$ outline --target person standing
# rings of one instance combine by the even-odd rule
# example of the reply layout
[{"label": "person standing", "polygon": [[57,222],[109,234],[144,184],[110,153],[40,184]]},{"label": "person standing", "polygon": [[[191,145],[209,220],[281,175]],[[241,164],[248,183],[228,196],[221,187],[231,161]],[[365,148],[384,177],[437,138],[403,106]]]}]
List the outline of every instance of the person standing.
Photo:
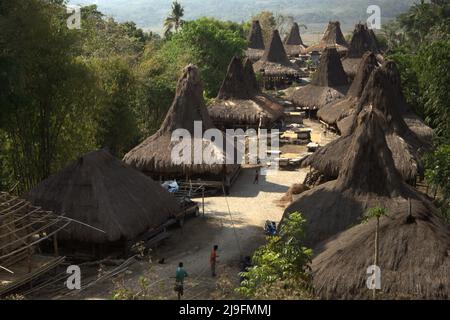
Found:
[{"label": "person standing", "polygon": [[218,245],[214,245],[212,250],[211,252],[210,259],[211,273],[214,278],[216,275],[216,266],[218,255],[217,256]]},{"label": "person standing", "polygon": [[178,296],[178,300],[180,300],[184,293],[184,280],[188,275],[186,271],[184,270],[183,266],[183,262],[180,262],[176,271],[176,277],[175,292],[176,290]]},{"label": "person standing", "polygon": [[259,184],[259,168],[256,168],[255,173],[255,177],[253,183],[254,184]]}]

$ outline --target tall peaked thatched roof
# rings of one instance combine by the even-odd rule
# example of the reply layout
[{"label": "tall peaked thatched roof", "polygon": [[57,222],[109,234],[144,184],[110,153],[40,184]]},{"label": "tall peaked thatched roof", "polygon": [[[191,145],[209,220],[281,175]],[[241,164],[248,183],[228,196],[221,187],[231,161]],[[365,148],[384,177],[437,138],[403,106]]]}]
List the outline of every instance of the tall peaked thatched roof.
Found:
[{"label": "tall peaked thatched roof", "polygon": [[197,66],[189,65],[183,70],[183,74],[178,81],[175,97],[169,110],[157,134],[161,135],[168,132],[170,133],[176,129],[182,128],[187,130],[192,133],[194,132],[194,121],[203,121],[203,131],[214,127],[205,107],[203,95],[203,88]]},{"label": "tall peaked thatched roof", "polygon": [[227,74],[217,97],[213,103],[208,106],[208,111],[215,124],[229,128],[236,126],[259,126],[260,124],[264,127],[268,127],[284,115],[282,105],[278,104],[273,98],[259,92],[258,86],[251,62],[247,60],[244,67],[240,59],[235,56],[230,63]]},{"label": "tall peaked thatched roof", "polygon": [[317,114],[318,118],[331,125],[337,126],[338,121],[348,116],[353,112],[354,112],[359,99],[361,96],[371,74],[378,65],[375,55],[368,51],[363,57],[360,62],[357,73],[346,95],[345,99],[336,101],[329,104],[320,109]]},{"label": "tall peaked thatched roof", "polygon": [[349,58],[361,58],[368,50],[376,54],[379,52],[379,49],[376,42],[375,34],[370,32],[369,27],[368,29],[367,24],[363,24],[359,23],[355,27],[353,34],[346,57]]},{"label": "tall peaked thatched roof", "polygon": [[369,51],[377,55],[379,51],[378,45],[376,41],[375,34],[368,29],[367,24],[363,24],[359,23],[355,27],[349,49],[345,57],[342,62],[345,72],[352,78],[356,75],[357,69],[361,59],[365,53]]},{"label": "tall peaked thatched roof", "polygon": [[330,21],[322,39],[322,41],[326,43],[328,45],[332,45],[336,44],[344,46],[348,46],[348,44],[344,37],[344,36],[340,27],[340,22],[338,21]]},{"label": "tall peaked thatched roof", "polygon": [[[178,82],[174,100],[159,131],[151,136],[127,153],[124,157],[124,161],[134,167],[147,173],[155,175],[159,174],[164,175],[183,176],[187,174],[197,175],[209,174],[218,175],[222,175],[226,169],[234,170],[234,166],[226,166],[221,164],[224,160],[225,155],[224,150],[217,148],[207,141],[203,140],[199,143],[203,144],[203,149],[213,147],[212,156],[215,160],[216,164],[194,164],[194,159],[192,158],[191,164],[181,163],[174,163],[172,156],[172,152],[173,148],[178,141],[172,141],[172,134],[175,129],[185,129],[194,137],[194,122],[201,121],[203,132],[214,127],[205,105],[203,97],[203,89],[198,69],[195,65],[188,65],[183,71],[183,73]],[[195,145],[195,137],[191,143]]]},{"label": "tall peaked thatched roof", "polygon": [[263,37],[262,29],[260,24],[258,20],[252,21],[252,25],[250,33],[248,37],[249,45],[248,47],[254,49],[264,50],[265,48]]},{"label": "tall peaked thatched roof", "polygon": [[378,265],[382,271],[382,286],[378,294],[379,299],[448,299],[450,295],[450,258],[448,254],[450,246],[450,228],[438,214],[433,205],[414,189],[403,182],[394,166],[391,153],[384,138],[383,127],[384,116],[377,110],[364,110],[359,117],[359,123],[352,140],[351,145],[344,162],[344,167],[336,181],[329,182],[312,190],[293,204],[289,211],[298,210],[304,213],[306,219],[310,218],[309,231],[313,238],[317,234],[324,236],[313,239],[316,256],[312,263],[315,293],[323,299],[371,298],[371,292],[366,288],[367,267],[373,264],[374,236],[376,219],[364,224],[357,224],[369,207],[380,206],[387,209],[388,217],[381,217],[379,231],[379,252]]},{"label": "tall peaked thatched roof", "polygon": [[[425,148],[429,147],[433,133],[432,129],[425,125],[421,119],[414,113],[407,103],[403,94],[401,83],[400,74],[395,63],[392,61],[385,61],[382,66],[382,72],[377,73],[374,78],[378,77],[380,81],[384,81],[382,92],[389,93],[389,97],[385,94],[378,97],[374,95],[370,88],[364,89],[366,100],[381,98],[386,98],[390,102],[380,101],[380,106],[395,114],[396,123],[397,129],[401,130],[404,133],[408,132],[409,134],[412,132],[422,140],[420,144]],[[342,132],[346,133],[351,131],[351,125],[354,121],[354,118],[353,121],[346,121],[347,125],[348,126],[342,125]],[[387,107],[390,103],[392,107]]]},{"label": "tall peaked thatched roof", "polygon": [[244,71],[244,68],[242,64],[241,59],[235,56],[230,63],[228,67],[227,73],[223,81],[217,97],[217,99],[229,99],[233,98],[240,99],[247,99],[251,97],[253,89],[251,83],[248,83],[248,80]]},{"label": "tall peaked thatched roof", "polygon": [[299,26],[296,22],[294,22],[291,28],[289,35],[286,37],[285,42],[286,45],[304,45],[300,35],[300,31]]},{"label": "tall peaked thatched roof", "polygon": [[320,59],[320,63],[318,69],[314,75],[313,75],[311,83],[294,91],[290,99],[294,103],[300,107],[310,109],[310,110],[319,109],[332,102],[344,97],[348,89],[348,83],[347,76],[343,70],[340,58],[335,48],[326,48]]},{"label": "tall peaked thatched roof", "polygon": [[378,67],[378,63],[376,57],[374,53],[369,51],[364,54],[358,67],[358,70],[354,79],[350,87],[348,92],[348,96],[359,98],[362,96],[365,87],[373,71]]},{"label": "tall peaked thatched roof", "polygon": [[407,198],[417,198],[413,190],[405,184],[395,166],[392,153],[385,138],[384,127],[384,115],[378,109],[366,110],[359,115],[357,127],[353,135],[348,137],[347,148],[339,150],[342,161],[341,168],[337,179],[318,186],[305,193],[285,211],[285,215],[295,211],[303,212],[308,223],[306,230],[308,244],[314,246],[320,242],[333,236],[359,221],[367,208],[381,204],[393,209]]},{"label": "tall peaked thatched roof", "polygon": [[300,35],[300,30],[298,25],[295,21],[289,33],[284,42],[285,50],[288,56],[298,56],[302,53],[304,52],[305,48],[307,48],[308,47],[304,44]]},{"label": "tall peaked thatched roof", "polygon": [[270,76],[274,76],[297,75],[299,72],[299,68],[295,65],[290,62],[287,55],[280,37],[278,30],[273,30],[269,43],[266,47],[263,55],[259,61],[254,64],[254,68],[255,72],[260,72],[262,69],[266,75]]},{"label": "tall peaked thatched roof", "polygon": [[245,53],[248,58],[253,62],[257,61],[263,56],[265,47],[262,30],[260,24],[258,20],[256,20],[252,22],[252,26],[248,37],[248,41],[249,43],[248,48]]},{"label": "tall peaked thatched roof", "polygon": [[335,87],[348,85],[348,81],[347,76],[344,71],[341,62],[339,55],[335,48],[327,48],[323,53],[320,59],[320,63],[318,69],[313,76],[311,82],[312,85],[327,87]]},{"label": "tall peaked thatched roof", "polygon": [[307,158],[302,164],[312,166],[326,175],[330,177],[336,177],[342,167],[342,155],[349,147],[349,142],[354,134],[357,123],[357,115],[365,110],[369,108],[373,108],[383,115],[382,125],[385,138],[393,156],[396,167],[405,181],[413,180],[422,170],[421,153],[424,149],[424,145],[410,129],[406,125],[398,110],[396,95],[392,85],[389,80],[386,68],[381,67],[373,71],[358,103],[355,108],[355,112],[350,116],[352,119],[345,131],[345,135],[322,148]]},{"label": "tall peaked thatched roof", "polygon": [[70,165],[42,182],[30,191],[27,197],[32,203],[43,208],[62,214],[69,218],[74,219],[105,231],[105,233],[100,232],[79,224],[72,223],[64,233],[58,235],[58,239],[95,243],[113,242],[120,240],[131,240],[151,229],[159,227],[181,210],[177,200],[157,183],[150,178],[135,170],[114,157],[105,150],[100,150],[86,154]]},{"label": "tall peaked thatched roof", "polygon": [[307,52],[318,51],[320,52],[324,50],[329,47],[335,47],[339,53],[345,53],[348,49],[348,44],[345,39],[341,29],[339,21],[330,21],[328,25],[320,42],[317,44],[311,46],[306,49]]},{"label": "tall peaked thatched roof", "polygon": [[426,125],[422,119],[416,114],[408,104],[404,96],[401,82],[400,73],[395,62],[391,61],[386,61],[383,65],[394,88],[398,101],[398,109],[405,122],[411,131],[412,131],[421,139],[428,144],[432,144],[433,131],[430,127]]},{"label": "tall peaked thatched roof", "polygon": [[273,30],[272,34],[267,47],[262,58],[263,61],[281,64],[284,65],[289,65],[290,63],[283,46],[278,30]]},{"label": "tall peaked thatched roof", "polygon": [[248,88],[255,94],[259,92],[260,92],[260,90],[255,73],[254,71],[252,62],[247,58],[244,63],[244,74]]}]

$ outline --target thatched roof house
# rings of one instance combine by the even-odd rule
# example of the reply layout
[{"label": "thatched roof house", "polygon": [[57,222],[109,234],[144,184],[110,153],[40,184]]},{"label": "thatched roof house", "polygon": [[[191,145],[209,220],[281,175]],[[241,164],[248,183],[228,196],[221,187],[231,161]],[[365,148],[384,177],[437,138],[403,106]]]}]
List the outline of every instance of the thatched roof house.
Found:
[{"label": "thatched roof house", "polygon": [[105,150],[99,150],[84,155],[75,162],[43,181],[29,192],[27,197],[33,204],[52,211],[63,214],[67,217],[81,222],[104,231],[98,231],[80,224],[71,224],[64,233],[60,233],[58,237],[60,241],[106,245],[131,241],[150,230],[158,228],[181,210],[176,199],[155,181],[117,159]]},{"label": "thatched roof house", "polygon": [[307,48],[306,48],[305,52],[310,53],[314,51],[322,52],[329,47],[333,47],[337,50],[340,55],[344,55],[348,49],[348,44],[344,37],[340,27],[340,21],[330,21],[328,25],[320,42]]},{"label": "thatched roof house", "polygon": [[[400,74],[395,62],[391,61],[387,61],[383,63],[383,68],[385,75],[385,80],[389,82],[392,90],[391,103],[411,131],[415,133],[423,142],[425,146],[429,146],[432,142],[433,130],[423,122],[423,121],[411,108],[407,103],[403,94],[401,83]],[[337,123],[338,128],[341,133],[345,135],[351,132],[353,122],[354,122],[355,113],[349,113],[348,116],[342,117]]]},{"label": "thatched roof house", "polygon": [[326,48],[320,59],[320,63],[318,69],[312,77],[311,83],[294,91],[289,99],[298,106],[305,109],[313,110],[317,110],[330,103],[344,97],[348,89],[349,84],[347,76],[343,69],[339,55],[335,48]]},{"label": "thatched roof house", "polygon": [[393,213],[410,198],[421,202],[421,196],[411,187],[402,181],[402,177],[397,170],[393,158],[393,154],[388,146],[385,133],[385,115],[377,108],[364,110],[358,117],[357,126],[348,143],[348,148],[341,149],[342,167],[336,180],[330,181],[316,187],[302,194],[299,199],[286,209],[285,214],[297,211],[302,212],[308,222],[306,228],[308,245],[314,246],[346,229],[350,226],[360,221],[367,208],[382,205]]},{"label": "thatched roof house", "polygon": [[[203,89],[198,68],[193,65],[189,65],[184,70],[178,82],[174,100],[159,130],[125,155],[123,160],[128,164],[137,169],[156,178],[162,177],[173,178],[199,178],[224,179],[230,173],[234,173],[239,167],[235,165],[225,165],[226,151],[207,140],[196,138],[194,130],[194,122],[202,122],[202,134],[209,129],[215,128],[206,108],[203,96]],[[210,149],[211,162],[202,161],[196,164],[194,157],[195,152],[191,152],[191,160],[180,163],[172,160],[172,150],[179,140],[172,141],[172,133],[178,129],[183,129],[190,133],[192,146],[199,144],[203,146],[203,151]]]},{"label": "thatched roof house", "polygon": [[355,27],[349,49],[345,57],[343,58],[342,63],[345,71],[349,77],[353,79],[358,71],[358,67],[364,54],[369,51],[376,55],[380,52],[375,35],[372,31],[368,29],[367,24],[363,24],[359,23]]},{"label": "thatched roof house", "polygon": [[273,30],[269,43],[266,47],[262,58],[253,65],[254,70],[258,73],[262,73],[266,76],[273,77],[296,76],[300,74],[299,68],[297,66],[290,62],[287,55],[280,37],[278,30]]},{"label": "thatched roof house", "polygon": [[349,116],[351,114],[355,112],[355,109],[371,74],[378,65],[375,55],[368,51],[361,60],[356,77],[354,79],[344,99],[336,101],[326,105],[317,112],[317,117],[331,126],[337,127],[338,121]]},{"label": "thatched roof house", "polygon": [[308,47],[304,44],[300,35],[300,31],[299,26],[295,21],[292,26],[289,34],[286,38],[284,44],[285,50],[288,56],[298,57],[303,52]]},{"label": "thatched roof house", "polygon": [[248,48],[245,53],[248,58],[253,62],[258,61],[263,56],[265,47],[264,42],[262,29],[260,24],[258,20],[252,21],[252,26],[248,38]]},{"label": "thatched roof house", "polygon": [[436,208],[418,192],[404,183],[395,168],[382,131],[382,116],[377,120],[377,110],[360,113],[358,127],[351,143],[351,150],[345,160],[346,165],[336,181],[329,182],[312,190],[288,210],[301,210],[313,221],[309,232],[322,234],[325,241],[321,243],[316,242],[314,259],[312,265],[315,292],[321,299],[369,299],[373,293],[366,288],[367,267],[374,264],[373,252],[374,248],[375,219],[364,224],[358,223],[367,209],[378,205],[388,210],[388,217],[380,218],[379,237],[379,256],[377,265],[381,268],[381,289],[378,293],[379,299],[448,299],[450,295],[450,259],[449,255],[450,243],[450,228],[439,215]]},{"label": "thatched roof house", "polygon": [[373,71],[354,112],[351,116],[353,119],[345,130],[345,135],[321,148],[303,161],[302,165],[307,166],[311,166],[329,177],[337,177],[342,167],[344,159],[342,155],[347,153],[349,149],[351,139],[354,134],[357,122],[357,115],[367,109],[373,108],[379,110],[384,117],[381,123],[387,144],[392,153],[395,165],[402,177],[406,181],[413,181],[415,177],[423,172],[423,167],[421,159],[421,153],[427,147],[408,127],[399,113],[395,91],[389,79],[388,70],[383,66]]},{"label": "thatched roof house", "polygon": [[284,116],[283,106],[279,104],[272,98],[259,92],[257,87],[256,78],[251,63],[247,59],[245,70],[239,57],[234,57],[229,65],[228,70],[217,97],[213,103],[208,107],[208,111],[215,125],[219,127],[228,128],[242,127],[269,128]]}]

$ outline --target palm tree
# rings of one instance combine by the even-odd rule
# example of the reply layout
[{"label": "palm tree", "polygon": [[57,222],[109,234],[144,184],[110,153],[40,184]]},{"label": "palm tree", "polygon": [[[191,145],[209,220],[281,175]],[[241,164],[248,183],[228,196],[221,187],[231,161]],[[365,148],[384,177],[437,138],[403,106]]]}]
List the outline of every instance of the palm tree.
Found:
[{"label": "palm tree", "polygon": [[181,19],[184,15],[184,9],[178,1],[174,1],[172,4],[172,10],[169,16],[164,20],[165,33],[166,37],[172,33],[172,30],[175,30],[175,32],[179,32],[178,31],[185,21]]},{"label": "palm tree", "polygon": [[[384,216],[388,216],[388,211],[387,209],[383,207],[377,206],[378,207],[369,208],[365,215],[365,219],[364,222],[367,222],[372,219],[375,218],[377,219],[376,225],[375,236],[374,257],[374,265],[378,267],[379,249],[379,226],[380,218]],[[376,299],[376,288],[373,288],[373,298]]]}]

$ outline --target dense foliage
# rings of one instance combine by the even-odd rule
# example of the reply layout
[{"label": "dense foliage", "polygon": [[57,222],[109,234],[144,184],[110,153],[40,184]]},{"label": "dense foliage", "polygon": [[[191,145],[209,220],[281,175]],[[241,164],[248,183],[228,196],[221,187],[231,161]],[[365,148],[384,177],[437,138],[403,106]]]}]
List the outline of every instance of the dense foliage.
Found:
[{"label": "dense foliage", "polygon": [[448,166],[450,155],[450,93],[449,89],[450,73],[450,0],[435,0],[428,3],[423,1],[411,7],[409,11],[401,15],[393,22],[385,27],[385,34],[389,56],[398,63],[400,69],[405,97],[418,114],[425,118],[426,122],[435,130],[435,137],[436,151],[426,156],[427,169],[426,174],[427,181],[438,191],[438,202],[447,218],[450,216],[449,203],[449,192],[450,186]]},{"label": "dense foliage", "polygon": [[204,18],[182,24],[180,13],[184,9],[176,6],[168,21],[171,30],[177,31],[164,39],[152,33],[147,33],[140,29],[132,22],[119,23],[103,15],[94,4],[83,8],[81,29],[68,29],[67,22],[68,15],[63,0],[19,0],[0,2],[0,87],[0,104],[1,108],[0,129],[0,189],[7,190],[16,185],[18,194],[25,192],[44,179],[84,153],[94,149],[106,147],[118,158],[143,139],[157,130],[173,98],[177,79],[183,67],[190,63],[198,64],[202,72],[206,97],[214,97],[226,72],[228,63],[234,55],[241,55],[246,45],[243,28],[239,24]]},{"label": "dense foliage", "polygon": [[310,265],[312,254],[312,250],[303,246],[304,231],[305,221],[301,214],[294,212],[287,217],[282,225],[278,235],[269,237],[267,243],[256,251],[253,256],[253,266],[247,271],[242,273],[243,280],[240,287],[236,290],[246,297],[261,299],[299,299],[311,297],[311,282]]}]

